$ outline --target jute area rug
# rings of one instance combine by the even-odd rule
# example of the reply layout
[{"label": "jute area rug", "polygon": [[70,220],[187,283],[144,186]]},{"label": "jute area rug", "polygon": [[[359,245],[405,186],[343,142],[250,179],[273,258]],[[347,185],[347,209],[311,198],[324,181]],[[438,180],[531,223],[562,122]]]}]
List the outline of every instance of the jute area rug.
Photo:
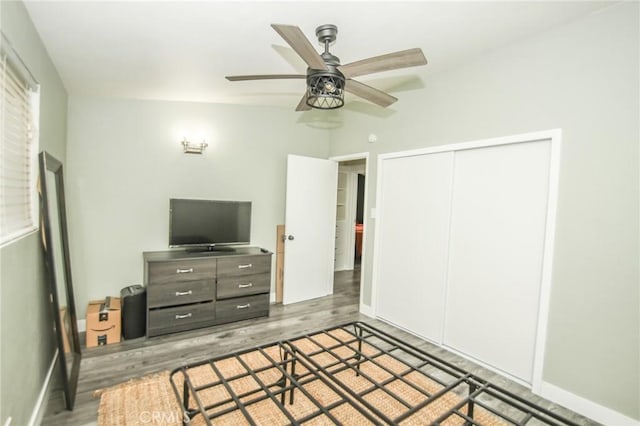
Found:
[{"label": "jute area rug", "polygon": [[95,396],[101,396],[98,412],[98,426],[161,425],[182,425],[182,413],[169,379],[169,371],[164,371],[159,373],[137,378],[97,392]]},{"label": "jute area rug", "polygon": [[[182,413],[170,383],[168,370],[163,372],[131,380],[96,393],[101,397],[98,413],[98,426],[173,425],[182,425]],[[489,425],[504,425],[505,423],[496,418],[485,413],[482,420],[476,419],[480,424]],[[213,420],[213,424],[220,425],[239,425],[244,423],[237,417],[232,418]],[[193,426],[206,424],[200,415],[191,420]],[[267,425],[287,423],[273,422],[273,417],[267,416],[262,424]],[[430,424],[423,417],[422,421],[408,422],[414,424]],[[352,422],[346,419],[344,425],[363,424],[359,421]]]}]

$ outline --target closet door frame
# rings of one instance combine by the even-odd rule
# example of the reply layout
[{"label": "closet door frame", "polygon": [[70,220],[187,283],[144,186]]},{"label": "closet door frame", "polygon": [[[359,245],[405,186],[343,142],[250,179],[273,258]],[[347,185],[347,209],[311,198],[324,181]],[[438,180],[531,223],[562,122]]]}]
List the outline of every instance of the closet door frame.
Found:
[{"label": "closet door frame", "polygon": [[[547,206],[541,279],[534,360],[531,388],[534,393],[540,393],[544,363],[544,358],[546,342],[552,277],[558,190],[562,135],[561,128],[541,131],[459,143],[405,151],[381,154],[378,156],[377,167],[376,204],[381,207],[383,202],[382,185],[384,178],[384,162],[398,158],[420,155],[425,155],[444,152],[452,152],[473,149],[540,141],[550,141],[550,148],[548,201]],[[378,258],[380,252],[379,239],[375,238],[374,242],[372,288],[372,315],[377,318],[378,276],[379,266],[382,260]],[[380,207],[376,211],[375,236],[381,235],[381,225],[384,220],[384,209]]]}]

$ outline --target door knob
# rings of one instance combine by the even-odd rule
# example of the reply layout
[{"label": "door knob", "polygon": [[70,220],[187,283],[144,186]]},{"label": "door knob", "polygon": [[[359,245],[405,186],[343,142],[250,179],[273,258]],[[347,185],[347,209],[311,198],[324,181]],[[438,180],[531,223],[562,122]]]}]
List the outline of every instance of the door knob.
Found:
[{"label": "door knob", "polygon": [[294,240],[294,236],[292,235],[288,235],[287,239],[291,241],[292,240]]}]

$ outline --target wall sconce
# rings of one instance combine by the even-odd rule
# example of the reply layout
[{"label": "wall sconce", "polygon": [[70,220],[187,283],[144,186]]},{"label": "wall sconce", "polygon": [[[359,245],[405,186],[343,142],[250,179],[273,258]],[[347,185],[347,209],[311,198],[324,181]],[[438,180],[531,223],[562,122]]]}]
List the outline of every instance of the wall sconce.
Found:
[{"label": "wall sconce", "polygon": [[183,151],[184,153],[195,154],[202,154],[208,145],[203,139],[202,143],[198,144],[190,142],[185,138],[184,138],[181,143],[183,146]]}]

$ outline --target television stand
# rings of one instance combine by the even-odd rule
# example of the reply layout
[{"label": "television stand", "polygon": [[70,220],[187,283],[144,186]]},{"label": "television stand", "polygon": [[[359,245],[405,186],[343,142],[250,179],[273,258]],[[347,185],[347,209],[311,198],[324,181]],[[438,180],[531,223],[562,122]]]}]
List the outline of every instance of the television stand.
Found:
[{"label": "television stand", "polygon": [[[147,336],[150,337],[269,315],[269,309],[271,282],[271,252],[257,247],[233,247],[234,251],[189,253],[182,251],[144,252],[144,280],[147,290]],[[217,247],[216,249],[231,249],[231,247]]]}]

